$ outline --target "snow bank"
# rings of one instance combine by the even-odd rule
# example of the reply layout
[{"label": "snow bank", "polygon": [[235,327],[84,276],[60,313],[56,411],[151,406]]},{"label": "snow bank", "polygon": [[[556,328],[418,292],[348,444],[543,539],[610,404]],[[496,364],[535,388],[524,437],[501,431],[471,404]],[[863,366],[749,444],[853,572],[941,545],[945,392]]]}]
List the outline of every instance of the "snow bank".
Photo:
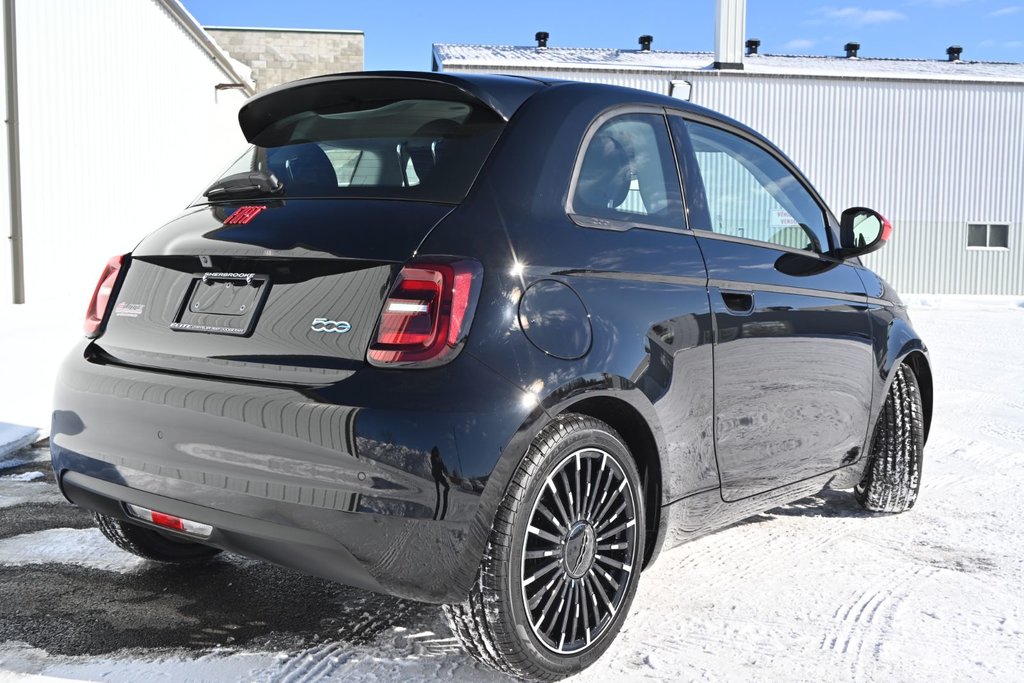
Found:
[{"label": "snow bank", "polygon": [[49,483],[16,481],[9,479],[0,479],[0,508],[10,507],[27,503],[54,503],[67,502],[56,487]]},{"label": "snow bank", "polygon": [[150,565],[147,561],[125,552],[110,543],[97,528],[76,529],[56,528],[22,535],[0,540],[0,564],[7,566],[20,566],[52,563],[71,564],[93,569],[120,572],[135,570]]},{"label": "snow bank", "polygon": [[0,462],[4,457],[30,445],[37,439],[39,431],[36,428],[0,422]]}]

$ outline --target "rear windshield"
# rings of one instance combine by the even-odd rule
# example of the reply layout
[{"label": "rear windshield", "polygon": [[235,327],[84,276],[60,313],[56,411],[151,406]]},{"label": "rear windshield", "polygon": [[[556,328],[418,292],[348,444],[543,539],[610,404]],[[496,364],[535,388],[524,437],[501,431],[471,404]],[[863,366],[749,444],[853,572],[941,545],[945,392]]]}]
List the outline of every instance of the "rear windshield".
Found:
[{"label": "rear windshield", "polygon": [[505,123],[491,110],[462,102],[421,99],[405,99],[371,102],[361,100],[324,109],[297,112],[273,124],[259,134],[255,144],[220,177],[250,171],[269,171],[284,185],[283,196],[293,198],[391,198],[456,203],[464,199]]}]

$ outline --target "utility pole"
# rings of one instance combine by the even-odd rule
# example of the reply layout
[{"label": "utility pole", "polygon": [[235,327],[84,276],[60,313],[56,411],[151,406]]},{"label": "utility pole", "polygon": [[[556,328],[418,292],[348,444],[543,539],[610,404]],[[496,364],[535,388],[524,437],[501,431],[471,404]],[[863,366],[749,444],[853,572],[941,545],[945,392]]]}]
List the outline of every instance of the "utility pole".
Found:
[{"label": "utility pole", "polygon": [[11,245],[13,304],[25,304],[21,190],[19,126],[18,125],[18,98],[15,0],[4,0],[4,19],[7,127],[10,216],[11,224],[9,237]]}]

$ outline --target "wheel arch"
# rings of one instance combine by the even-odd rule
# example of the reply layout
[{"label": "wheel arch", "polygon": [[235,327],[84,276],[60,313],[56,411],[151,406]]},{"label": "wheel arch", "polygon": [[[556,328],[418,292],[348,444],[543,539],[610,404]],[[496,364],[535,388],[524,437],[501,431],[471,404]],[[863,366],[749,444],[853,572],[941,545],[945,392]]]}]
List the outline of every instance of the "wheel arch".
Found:
[{"label": "wheel arch", "polygon": [[[914,373],[917,380],[920,391],[925,423],[924,428],[924,439],[926,444],[928,439],[932,417],[933,397],[933,383],[929,359],[922,350],[914,350],[903,357],[902,362],[908,365]],[[900,365],[895,365],[892,371],[893,373]]]},{"label": "wheel arch", "polygon": [[560,403],[549,412],[552,419],[567,413],[583,414],[605,422],[619,434],[632,455],[639,471],[644,491],[644,501],[646,522],[645,539],[644,568],[650,565],[660,552],[664,541],[665,527],[662,523],[662,491],[663,485],[661,432],[652,408],[648,412],[643,404],[636,406],[637,398],[618,392],[600,392],[576,396]]}]

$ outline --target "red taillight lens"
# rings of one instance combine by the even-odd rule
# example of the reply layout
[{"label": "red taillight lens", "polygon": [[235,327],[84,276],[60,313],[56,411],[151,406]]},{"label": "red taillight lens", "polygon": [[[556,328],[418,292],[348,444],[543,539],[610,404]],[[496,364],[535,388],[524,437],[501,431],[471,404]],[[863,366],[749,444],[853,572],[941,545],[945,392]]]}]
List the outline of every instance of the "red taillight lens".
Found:
[{"label": "red taillight lens", "polygon": [[384,304],[375,339],[368,352],[369,363],[380,366],[412,366],[427,367],[446,363],[455,356],[467,337],[478,297],[482,270],[479,263],[469,260],[433,261],[417,260],[403,267]]},{"label": "red taillight lens", "polygon": [[123,263],[124,256],[116,256],[111,258],[105,266],[87,309],[84,326],[86,336],[93,337],[98,335],[110,302],[111,296]]}]

